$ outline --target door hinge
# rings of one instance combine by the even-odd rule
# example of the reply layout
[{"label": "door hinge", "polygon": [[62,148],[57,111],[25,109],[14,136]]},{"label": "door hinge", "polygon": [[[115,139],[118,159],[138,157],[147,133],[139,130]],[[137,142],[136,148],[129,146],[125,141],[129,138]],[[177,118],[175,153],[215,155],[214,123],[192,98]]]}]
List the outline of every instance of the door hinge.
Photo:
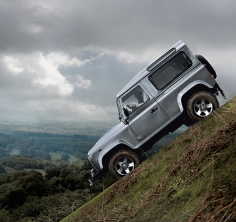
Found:
[{"label": "door hinge", "polygon": [[138,141],[142,140],[142,138],[140,134],[137,138]]}]

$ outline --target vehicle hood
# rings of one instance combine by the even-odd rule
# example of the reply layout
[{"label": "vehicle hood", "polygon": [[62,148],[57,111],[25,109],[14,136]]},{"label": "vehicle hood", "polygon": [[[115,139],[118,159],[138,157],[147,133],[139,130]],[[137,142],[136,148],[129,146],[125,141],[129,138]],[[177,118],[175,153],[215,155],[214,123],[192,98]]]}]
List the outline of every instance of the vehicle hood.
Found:
[{"label": "vehicle hood", "polygon": [[124,127],[124,123],[122,122],[121,122],[112,128],[100,138],[97,142],[89,152],[88,155],[89,155],[94,151],[97,149],[99,149],[105,142],[109,141],[110,138],[116,134]]}]

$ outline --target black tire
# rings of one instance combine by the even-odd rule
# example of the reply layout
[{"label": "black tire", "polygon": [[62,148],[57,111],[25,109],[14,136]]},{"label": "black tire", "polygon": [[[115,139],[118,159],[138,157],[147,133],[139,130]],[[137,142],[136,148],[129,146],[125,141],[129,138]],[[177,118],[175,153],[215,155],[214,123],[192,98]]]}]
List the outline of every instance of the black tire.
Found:
[{"label": "black tire", "polygon": [[188,115],[187,113],[184,119],[184,125],[188,127],[192,126],[196,121],[195,121],[188,116]]},{"label": "black tire", "polygon": [[194,121],[198,121],[206,117],[212,113],[215,109],[219,107],[219,105],[218,101],[215,96],[210,93],[203,91],[202,91],[195,94],[188,100],[187,107],[187,113],[189,118]]},{"label": "black tire", "polygon": [[200,62],[204,65],[209,72],[210,74],[214,76],[214,80],[217,76],[216,73],[212,66],[211,65],[202,55],[198,54],[196,54],[196,56]]},{"label": "black tire", "polygon": [[111,175],[115,180],[119,180],[120,179],[124,176],[133,171],[140,163],[138,156],[133,152],[128,150],[122,150],[120,151],[119,151],[112,156],[109,162],[109,171]]}]

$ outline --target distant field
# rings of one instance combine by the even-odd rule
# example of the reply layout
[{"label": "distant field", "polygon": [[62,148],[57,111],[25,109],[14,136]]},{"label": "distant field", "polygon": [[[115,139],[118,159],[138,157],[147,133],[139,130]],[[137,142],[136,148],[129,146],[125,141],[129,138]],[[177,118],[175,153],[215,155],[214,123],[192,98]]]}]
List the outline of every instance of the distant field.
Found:
[{"label": "distant field", "polygon": [[30,171],[33,170],[40,173],[44,176],[46,175],[46,172],[44,170],[40,169],[35,169],[25,168],[24,170]]},{"label": "distant field", "polygon": [[[51,160],[61,160],[61,156],[66,153],[62,152],[58,151],[59,152],[49,152],[50,156],[51,156]],[[20,150],[16,149],[12,149],[10,154],[11,156],[14,155],[20,155]],[[75,156],[70,154],[68,154],[70,158],[69,161],[71,163],[76,161],[79,159]]]},{"label": "distant field", "polygon": [[25,123],[5,122],[1,122],[0,125],[0,132],[5,133],[9,135],[14,135],[16,131],[17,132],[21,131],[30,132],[36,132],[55,134],[67,135],[80,134],[93,135],[97,135],[101,136],[117,123],[118,122],[96,121],[91,121],[87,122],[52,122],[42,123],[44,122],[38,123]]},{"label": "distant field", "polygon": [[[59,151],[57,152],[49,152],[50,156],[51,156],[52,160],[61,160],[61,156],[65,153]],[[73,155],[69,154],[70,159],[69,160],[70,163],[74,162],[79,159]]]},{"label": "distant field", "polygon": [[11,150],[10,156],[11,155],[19,155],[20,151],[21,150],[15,149]]}]

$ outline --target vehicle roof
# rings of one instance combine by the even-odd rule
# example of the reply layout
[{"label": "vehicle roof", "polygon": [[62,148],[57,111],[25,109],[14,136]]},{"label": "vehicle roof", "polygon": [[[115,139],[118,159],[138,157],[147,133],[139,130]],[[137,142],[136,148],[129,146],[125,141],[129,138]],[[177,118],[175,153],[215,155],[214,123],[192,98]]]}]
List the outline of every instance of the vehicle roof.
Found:
[{"label": "vehicle roof", "polygon": [[117,94],[117,98],[118,98],[122,95],[132,87],[140,81],[150,73],[150,71],[159,65],[166,59],[174,53],[176,52],[185,46],[185,44],[184,42],[180,40],[172,47],[166,52],[156,60],[152,63],[139,72],[122,90]]}]

